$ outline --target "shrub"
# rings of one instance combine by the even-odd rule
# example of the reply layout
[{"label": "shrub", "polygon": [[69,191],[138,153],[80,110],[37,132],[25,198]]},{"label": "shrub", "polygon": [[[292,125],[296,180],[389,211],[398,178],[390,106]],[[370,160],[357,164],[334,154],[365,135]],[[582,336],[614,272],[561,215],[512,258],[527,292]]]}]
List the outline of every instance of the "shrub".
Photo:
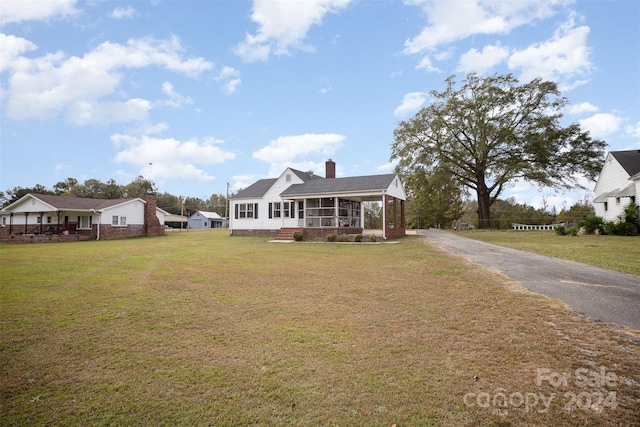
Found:
[{"label": "shrub", "polygon": [[579,225],[585,229],[586,233],[593,234],[597,232],[601,234],[604,230],[604,223],[602,217],[592,216],[587,216],[584,220],[580,221]]},{"label": "shrub", "polygon": [[610,221],[610,222],[605,223],[603,229],[602,234],[616,234],[616,223]]},{"label": "shrub", "polygon": [[335,242],[337,238],[338,237],[334,234],[328,234],[327,237],[327,241],[330,242]]},{"label": "shrub", "polygon": [[295,241],[303,241],[304,237],[304,233],[300,231],[296,231],[293,233],[293,237]]},{"label": "shrub", "polygon": [[613,234],[623,236],[633,236],[637,234],[637,230],[635,225],[633,223],[627,222],[622,222],[615,224],[615,228],[613,230]]},{"label": "shrub", "polygon": [[377,242],[376,236],[372,234],[371,236],[370,234],[369,241],[372,242]]},{"label": "shrub", "polygon": [[567,233],[571,236],[577,236],[579,230],[577,228],[573,227],[569,229],[568,228]]},{"label": "shrub", "polygon": [[566,235],[568,234],[567,230],[564,226],[560,225],[555,228],[555,230],[556,234],[562,236]]},{"label": "shrub", "polygon": [[358,234],[354,237],[354,241],[357,242],[362,242],[363,238],[362,234]]},{"label": "shrub", "polygon": [[337,237],[337,241],[340,242],[349,242],[350,240],[348,235],[346,234],[341,234]]}]

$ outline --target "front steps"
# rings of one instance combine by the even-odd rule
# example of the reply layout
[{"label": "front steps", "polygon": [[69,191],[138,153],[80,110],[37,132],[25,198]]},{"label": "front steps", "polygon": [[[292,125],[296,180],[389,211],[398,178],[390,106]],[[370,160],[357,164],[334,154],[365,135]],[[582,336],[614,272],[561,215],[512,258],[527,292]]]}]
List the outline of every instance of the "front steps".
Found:
[{"label": "front steps", "polygon": [[294,237],[293,236],[294,232],[300,231],[304,231],[303,230],[302,228],[281,228],[277,234],[274,240],[283,241],[294,241]]}]

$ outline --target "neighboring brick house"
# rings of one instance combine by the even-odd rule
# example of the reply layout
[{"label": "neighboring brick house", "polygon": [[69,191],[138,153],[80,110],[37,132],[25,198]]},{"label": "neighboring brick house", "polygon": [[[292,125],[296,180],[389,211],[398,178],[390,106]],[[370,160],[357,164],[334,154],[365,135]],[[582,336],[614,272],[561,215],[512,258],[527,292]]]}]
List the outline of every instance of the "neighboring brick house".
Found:
[{"label": "neighboring brick house", "polygon": [[595,196],[594,200],[595,210],[595,215],[604,219],[604,221],[609,221],[618,222],[618,217],[631,202],[639,203],[640,197],[640,150],[627,150],[621,151],[608,152],[605,162],[594,189]]},{"label": "neighboring brick house", "polygon": [[401,180],[397,174],[388,174],[339,178],[335,177],[336,164],[330,158],[326,163],[326,173],[324,178],[313,173],[288,168],[277,178],[260,180],[231,197],[230,224],[230,234],[235,235],[275,236],[282,239],[289,238],[294,230],[298,230],[304,233],[305,239],[314,238],[323,238],[330,234],[355,234],[362,233],[364,228],[364,202],[374,201],[381,202],[383,218],[383,238],[396,238],[405,234],[405,205],[406,195]]},{"label": "neighboring brick house", "polygon": [[23,242],[116,239],[143,236],[156,236],[165,234],[164,218],[168,213],[157,207],[157,197],[155,193],[147,193],[144,198],[100,199],[83,198],[36,194],[29,193],[0,211],[0,241]]}]

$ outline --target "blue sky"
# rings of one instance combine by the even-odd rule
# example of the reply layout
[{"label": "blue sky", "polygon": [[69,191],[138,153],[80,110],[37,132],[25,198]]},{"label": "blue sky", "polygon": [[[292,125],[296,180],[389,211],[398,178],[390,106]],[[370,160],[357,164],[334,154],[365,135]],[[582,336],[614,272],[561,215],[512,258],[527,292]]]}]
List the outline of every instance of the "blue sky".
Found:
[{"label": "blue sky", "polygon": [[[523,82],[539,76],[558,82],[563,94],[572,102],[565,113],[566,123],[578,122],[595,137],[607,141],[610,151],[640,148],[640,1],[577,1],[553,0],[488,1],[358,0],[151,1],[0,1],[1,145],[0,190],[41,184],[50,187],[66,178],[110,180],[125,185],[139,175],[153,180],[161,191],[176,195],[207,198],[212,194],[241,189],[261,178],[277,176],[288,166],[324,175],[324,160],[336,160],[338,177],[390,173],[390,148],[398,121],[407,120],[430,101],[428,91],[443,89],[446,77],[457,73],[459,81],[471,70],[483,75],[511,72]],[[502,195],[538,207],[545,201],[560,208],[590,195],[584,191],[556,192],[517,182]]]}]

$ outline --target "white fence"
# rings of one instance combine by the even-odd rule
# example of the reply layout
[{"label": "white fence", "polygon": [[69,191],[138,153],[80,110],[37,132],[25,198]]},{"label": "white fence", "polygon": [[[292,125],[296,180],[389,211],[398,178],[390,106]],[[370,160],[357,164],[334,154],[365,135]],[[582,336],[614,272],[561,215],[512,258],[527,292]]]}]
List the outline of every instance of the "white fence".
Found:
[{"label": "white fence", "polygon": [[539,225],[517,224],[513,223],[512,225],[512,229],[515,230],[522,231],[539,230],[550,231],[554,230],[559,226],[564,226],[564,224],[555,224]]}]

